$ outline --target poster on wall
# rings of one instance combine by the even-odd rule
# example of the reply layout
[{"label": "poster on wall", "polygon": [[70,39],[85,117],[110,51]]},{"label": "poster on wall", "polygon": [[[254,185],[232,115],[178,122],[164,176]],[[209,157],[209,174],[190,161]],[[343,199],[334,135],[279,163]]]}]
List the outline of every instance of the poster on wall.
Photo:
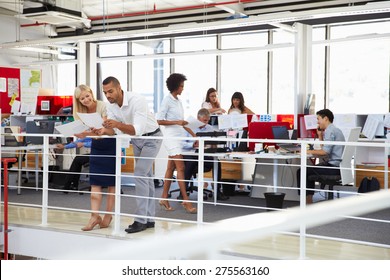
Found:
[{"label": "poster on wall", "polygon": [[14,97],[13,98],[19,97],[19,79],[15,78],[8,78],[8,97],[10,98]]},{"label": "poster on wall", "polygon": [[2,111],[2,114],[10,114],[12,105],[15,100],[20,100],[21,93],[20,90],[20,68],[2,67],[0,65],[0,107]]},{"label": "poster on wall", "polygon": [[36,110],[38,93],[41,86],[41,70],[35,69],[20,69],[21,89],[21,101],[23,105],[23,111],[34,115]]},{"label": "poster on wall", "polygon": [[6,78],[1,77],[0,80],[0,92],[4,92],[8,91],[6,89]]}]

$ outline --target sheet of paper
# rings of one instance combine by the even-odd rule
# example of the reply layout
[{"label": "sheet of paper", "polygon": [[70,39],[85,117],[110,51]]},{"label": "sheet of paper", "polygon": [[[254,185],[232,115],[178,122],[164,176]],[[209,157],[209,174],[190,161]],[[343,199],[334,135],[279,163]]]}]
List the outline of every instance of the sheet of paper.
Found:
[{"label": "sheet of paper", "polygon": [[248,127],[247,114],[242,114],[238,115],[231,115],[231,128],[241,128]]},{"label": "sheet of paper", "polygon": [[222,115],[218,116],[218,128],[221,129],[230,129],[243,128],[248,126],[247,114],[230,114],[228,115]]},{"label": "sheet of paper", "polygon": [[17,100],[15,100],[12,105],[11,109],[11,113],[15,114],[19,113],[20,105],[21,107],[21,102]]},{"label": "sheet of paper", "polygon": [[317,116],[315,115],[304,115],[304,117],[305,125],[306,129],[317,129],[318,126],[317,121]]},{"label": "sheet of paper", "polygon": [[355,114],[334,114],[334,118],[333,123],[336,127],[340,128],[344,127],[353,128],[351,127],[356,127],[357,121],[357,115]]},{"label": "sheet of paper", "polygon": [[78,120],[74,121],[69,123],[57,126],[55,126],[55,129],[60,133],[66,137],[69,137],[74,135],[75,134],[83,132],[89,129],[89,127],[85,125],[82,121]]},{"label": "sheet of paper", "polygon": [[84,124],[91,128],[95,128],[99,129],[102,128],[103,120],[100,114],[96,113],[77,113],[81,120]]},{"label": "sheet of paper", "polygon": [[384,126],[388,128],[390,128],[390,113],[386,113],[388,114],[385,114],[384,120],[383,123],[384,121]]},{"label": "sheet of paper", "polygon": [[218,127],[220,130],[225,129],[230,129],[231,127],[231,116],[233,115],[219,115],[218,118]]},{"label": "sheet of paper", "polygon": [[372,140],[375,136],[376,131],[379,124],[379,120],[374,117],[370,115],[368,115],[368,116],[363,129],[362,132],[368,139]]},{"label": "sheet of paper", "polygon": [[197,131],[195,130],[199,128],[200,127],[205,125],[205,124],[192,116],[190,116],[185,120],[189,123],[185,126],[191,129],[193,131]]}]

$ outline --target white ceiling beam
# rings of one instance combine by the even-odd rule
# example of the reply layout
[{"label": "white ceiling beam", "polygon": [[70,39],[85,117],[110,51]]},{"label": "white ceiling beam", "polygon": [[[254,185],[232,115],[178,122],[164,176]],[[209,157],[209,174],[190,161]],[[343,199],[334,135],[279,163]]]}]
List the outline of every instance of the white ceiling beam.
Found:
[{"label": "white ceiling beam", "polygon": [[80,36],[73,36],[61,38],[57,38],[36,40],[29,40],[22,42],[16,42],[0,44],[0,49],[11,48],[18,46],[32,46],[62,43],[71,43],[83,41],[87,42],[120,39],[158,36],[170,35],[200,31],[207,31],[231,28],[288,22],[294,22],[302,20],[308,20],[320,18],[328,18],[338,16],[350,16],[364,14],[386,13],[390,12],[390,1],[385,2],[379,2],[368,5],[364,5],[333,8],[305,11],[278,13],[264,14],[260,16],[254,16],[247,18],[243,18],[226,21],[210,22],[200,23],[193,26],[185,27],[178,27],[173,26],[157,28],[150,28],[142,30],[118,31],[111,31],[104,33],[99,33]]}]

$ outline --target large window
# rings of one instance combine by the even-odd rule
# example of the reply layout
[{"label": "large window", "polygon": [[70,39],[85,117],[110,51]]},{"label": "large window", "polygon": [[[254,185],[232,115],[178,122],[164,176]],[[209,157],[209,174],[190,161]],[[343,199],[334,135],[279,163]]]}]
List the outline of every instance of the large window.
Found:
[{"label": "large window", "polygon": [[[387,113],[389,110],[389,86],[390,38],[385,39],[352,41],[340,44],[331,45],[330,51],[329,104],[329,108],[336,113],[359,113],[363,114],[372,113]],[[348,26],[333,27],[331,30],[331,37],[335,38],[366,34],[381,33],[390,31],[390,22],[385,23],[363,24]]]},{"label": "large window", "polygon": [[[123,88],[138,92],[146,96],[153,111],[157,111],[164,95],[168,94],[165,81],[171,70],[188,76],[182,98],[186,116],[196,114],[205,98],[208,88],[213,87],[218,89],[222,108],[228,110],[231,104],[231,95],[237,91],[242,92],[247,106],[258,114],[294,114],[295,94],[295,33],[278,29],[274,32],[245,32],[195,37],[136,41],[100,45],[100,56],[109,59],[101,63],[102,77],[110,75],[116,76],[121,82]],[[357,40],[353,37],[368,34],[387,34],[390,29],[390,21],[361,24],[313,27],[312,38],[314,42],[328,39],[325,31],[329,30],[330,37],[341,41],[324,44],[313,44],[312,53],[311,93],[315,94],[315,111],[327,107],[336,113],[385,113],[389,111],[390,39],[388,35],[368,40],[364,38]],[[126,55],[130,52],[133,57],[128,60],[109,60],[110,56]],[[221,53],[207,53],[220,47]],[[162,58],[151,57],[156,54],[163,54]],[[220,46],[217,45],[217,36],[220,36]],[[65,85],[65,80],[58,82]],[[302,105],[305,100],[298,100]],[[304,95],[297,98],[305,99]],[[267,45],[270,40],[273,45]],[[268,37],[272,34],[272,40]]]},{"label": "large window", "polygon": [[283,45],[291,45],[291,47],[275,48],[272,52],[272,58],[271,62],[272,76],[270,88],[270,113],[275,114],[294,114],[295,90],[295,82],[294,84],[295,70],[294,64],[295,58],[295,52],[294,47],[295,37],[295,33],[281,29],[278,29],[273,32],[272,37],[273,44],[276,46]]},{"label": "large window", "polygon": [[[267,112],[267,51],[244,51],[237,53],[223,54],[221,57],[221,88],[220,92],[222,107],[227,111],[231,105],[231,96],[237,91],[243,94],[245,101],[245,105],[257,114],[266,114]],[[267,45],[267,33],[252,33],[248,34],[228,35],[221,37],[221,45],[222,49],[229,49],[249,47],[259,47]]]},{"label": "large window", "polygon": [[[100,63],[101,78],[103,81],[106,77],[111,76],[116,77],[119,81],[123,90],[128,90],[128,84],[127,61],[123,60],[108,60]],[[108,57],[123,56],[127,56],[128,52],[128,46],[127,42],[120,42],[122,43],[100,44],[98,52],[100,57]]]},{"label": "large window", "polygon": [[[326,47],[323,45],[314,45],[312,48],[312,88],[311,92],[315,97],[315,112],[325,108],[325,99],[324,101],[325,93],[325,55]],[[312,37],[313,41],[321,40],[325,40],[325,27],[319,28],[313,28]]]},{"label": "large window", "polygon": [[[185,117],[190,116],[188,115],[196,116],[205,98],[207,90],[211,87],[216,88],[216,55],[200,55],[190,55],[182,57],[181,56],[174,59],[175,62],[174,66],[175,72],[184,74],[187,78],[182,96],[181,98],[185,112]],[[196,51],[210,49],[216,49],[216,36],[211,37],[199,38],[179,39],[175,40],[175,51],[177,52]]]},{"label": "large window", "polygon": [[61,64],[58,64],[57,67],[58,74],[57,77],[57,90],[56,94],[59,95],[73,95],[76,86],[76,65],[73,63],[65,63]]},{"label": "large window", "polygon": [[[151,58],[147,59],[136,59],[131,62],[132,91],[139,93],[146,97],[150,107],[153,112],[157,112],[162,99],[165,86],[165,82],[164,78],[169,74],[169,59],[158,59]],[[165,53],[169,52],[170,43],[169,40],[163,40],[159,41],[152,41],[132,42],[132,54],[136,56],[139,55],[150,55],[160,53]]]}]

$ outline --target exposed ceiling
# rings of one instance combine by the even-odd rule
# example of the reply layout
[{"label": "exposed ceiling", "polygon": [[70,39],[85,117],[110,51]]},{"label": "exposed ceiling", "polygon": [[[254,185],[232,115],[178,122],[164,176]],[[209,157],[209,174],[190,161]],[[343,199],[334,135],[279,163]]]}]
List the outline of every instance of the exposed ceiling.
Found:
[{"label": "exposed ceiling", "polygon": [[338,0],[319,0],[315,1],[303,0],[181,0],[134,0],[130,1],[122,0],[33,0],[26,1],[17,0],[0,0],[0,14],[15,15],[21,28],[35,30],[45,28],[49,25],[52,30],[49,37],[62,37],[112,31],[122,31],[161,27],[165,27],[175,24],[188,24],[225,21],[230,19],[243,18],[274,13],[282,13],[303,11],[337,7],[364,5],[370,2],[390,2],[388,1],[374,1],[358,0],[354,1]]},{"label": "exposed ceiling", "polygon": [[[0,40],[0,52],[15,55],[15,51],[23,51],[39,53],[46,56],[58,53],[58,49],[64,46],[72,46],[81,41],[98,42],[124,39],[151,38],[157,38],[170,36],[212,34],[224,32],[248,30],[257,30],[284,27],[289,29],[296,22],[314,25],[377,19],[390,19],[390,1],[378,0],[374,1],[360,0],[211,0],[59,0],[0,0],[0,21],[2,26]],[[3,20],[8,21],[7,25],[3,25]]]}]

